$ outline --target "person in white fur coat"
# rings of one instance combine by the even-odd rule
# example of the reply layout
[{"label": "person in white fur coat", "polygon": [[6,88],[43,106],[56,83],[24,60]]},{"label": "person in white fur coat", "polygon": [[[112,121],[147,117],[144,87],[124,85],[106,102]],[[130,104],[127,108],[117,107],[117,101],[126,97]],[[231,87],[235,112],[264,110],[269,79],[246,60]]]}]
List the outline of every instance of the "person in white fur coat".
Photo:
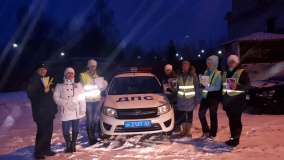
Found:
[{"label": "person in white fur coat", "polygon": [[[55,102],[58,106],[60,110],[60,114],[62,122],[62,125],[63,135],[66,142],[66,148],[65,153],[69,153],[76,152],[76,143],[78,134],[79,124],[79,119],[84,117],[86,113],[86,103],[84,95],[84,90],[81,84],[80,83],[76,83],[74,82],[75,72],[73,68],[69,67],[65,69],[64,75],[64,79],[63,77],[64,82],[62,83],[57,84],[55,90],[53,97]],[[72,138],[71,140],[70,133],[70,127],[72,124]]]}]

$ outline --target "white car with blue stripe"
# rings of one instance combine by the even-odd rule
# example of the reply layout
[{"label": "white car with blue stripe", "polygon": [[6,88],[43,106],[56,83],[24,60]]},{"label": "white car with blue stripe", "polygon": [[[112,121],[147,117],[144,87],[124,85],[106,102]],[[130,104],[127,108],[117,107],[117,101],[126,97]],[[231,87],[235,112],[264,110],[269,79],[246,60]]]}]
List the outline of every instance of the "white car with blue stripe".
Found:
[{"label": "white car with blue stripe", "polygon": [[106,92],[106,96],[105,101],[103,105],[101,117],[100,119],[101,135],[119,135],[142,134],[157,133],[168,132],[172,130],[174,126],[174,114],[173,109],[168,100],[165,94],[161,85],[156,76],[150,73],[143,72],[139,72],[139,69],[131,67],[132,71],[127,73],[121,73],[116,75],[112,80]]}]

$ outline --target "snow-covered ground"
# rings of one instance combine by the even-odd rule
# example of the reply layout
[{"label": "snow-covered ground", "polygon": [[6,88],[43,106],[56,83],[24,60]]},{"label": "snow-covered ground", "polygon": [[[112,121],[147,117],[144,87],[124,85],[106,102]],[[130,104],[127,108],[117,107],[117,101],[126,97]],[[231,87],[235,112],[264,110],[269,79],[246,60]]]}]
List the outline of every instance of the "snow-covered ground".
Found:
[{"label": "snow-covered ground", "polygon": [[[87,136],[84,125],[83,118],[80,124],[80,131],[78,139],[77,152],[72,154],[64,154],[65,145],[61,129],[61,122],[57,116],[54,125],[54,132],[52,140],[52,149],[58,153],[55,156],[46,158],[49,160],[67,159],[86,160],[106,160],[110,159],[117,160],[161,159],[166,160],[190,159],[207,160],[211,159],[226,160],[240,160],[249,159],[264,160],[268,159],[273,160],[284,159],[284,115],[253,115],[244,113],[242,118],[243,122],[243,130],[240,145],[234,148],[226,146],[223,142],[227,140],[230,136],[229,131],[228,120],[225,113],[222,109],[222,106],[219,106],[218,114],[219,128],[215,142],[207,142],[198,138],[202,135],[201,130],[201,126],[197,115],[198,107],[194,110],[194,118],[192,131],[193,133],[193,138],[181,137],[167,137],[161,134],[149,135],[118,136],[92,146],[88,146]],[[0,93],[0,160],[28,160],[33,159],[33,155],[36,126],[32,119],[30,102],[26,96],[25,92],[12,92],[10,93]]]}]

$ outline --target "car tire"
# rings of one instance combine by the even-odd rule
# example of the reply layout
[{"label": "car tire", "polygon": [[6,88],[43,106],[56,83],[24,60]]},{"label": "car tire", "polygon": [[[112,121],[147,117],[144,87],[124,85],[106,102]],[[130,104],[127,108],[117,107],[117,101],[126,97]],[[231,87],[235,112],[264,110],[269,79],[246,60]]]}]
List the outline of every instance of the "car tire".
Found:
[{"label": "car tire", "polygon": [[[104,134],[101,132],[101,128],[100,125],[99,126],[98,128],[99,138],[104,139],[110,139],[111,135]],[[100,124],[100,121],[99,121],[98,125],[99,123]]]}]

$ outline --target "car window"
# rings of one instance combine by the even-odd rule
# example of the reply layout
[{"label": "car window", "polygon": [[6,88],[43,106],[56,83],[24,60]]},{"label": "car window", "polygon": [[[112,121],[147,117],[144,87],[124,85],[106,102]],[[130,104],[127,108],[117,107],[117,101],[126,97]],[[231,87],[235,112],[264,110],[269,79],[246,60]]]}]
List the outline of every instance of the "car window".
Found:
[{"label": "car window", "polygon": [[162,88],[155,77],[147,76],[138,76],[136,77],[126,77],[116,78],[113,80],[109,90],[109,95],[115,95],[132,94],[136,94],[155,93],[161,93],[163,92]]}]

